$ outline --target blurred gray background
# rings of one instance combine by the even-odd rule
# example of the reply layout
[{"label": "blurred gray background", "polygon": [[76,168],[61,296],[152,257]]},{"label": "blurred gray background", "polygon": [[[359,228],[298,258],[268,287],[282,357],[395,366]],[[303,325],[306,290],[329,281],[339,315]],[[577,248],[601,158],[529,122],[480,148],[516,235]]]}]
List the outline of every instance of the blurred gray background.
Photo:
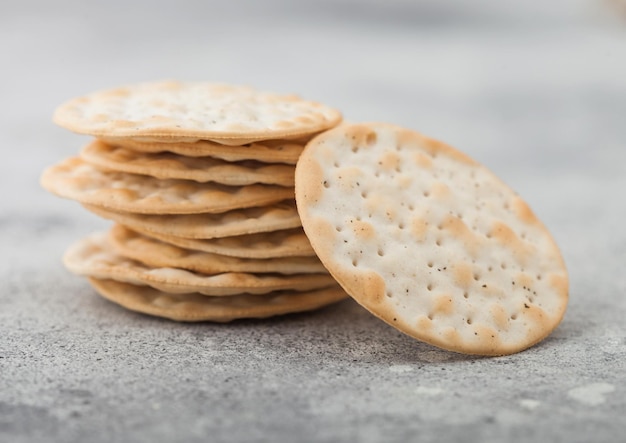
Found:
[{"label": "blurred gray background", "polygon": [[[0,6],[0,152],[0,441],[432,441],[619,441],[626,432],[626,300],[626,228],[626,2],[619,0],[536,0],[520,2],[443,0],[193,1],[1,1]],[[240,83],[278,92],[293,93],[337,107],[351,121],[384,121],[403,125],[448,142],[486,164],[529,201],[560,244],[571,276],[571,302],[564,322],[547,341],[519,355],[481,360],[444,352],[404,337],[348,301],[320,312],[267,321],[238,322],[232,325],[181,325],[128,313],[98,298],[86,283],[63,270],[59,257],[72,240],[108,225],[71,203],[41,191],[37,180],[44,167],[75,153],[88,139],[55,127],[49,119],[55,106],[77,95],[122,84],[169,78]]]}]

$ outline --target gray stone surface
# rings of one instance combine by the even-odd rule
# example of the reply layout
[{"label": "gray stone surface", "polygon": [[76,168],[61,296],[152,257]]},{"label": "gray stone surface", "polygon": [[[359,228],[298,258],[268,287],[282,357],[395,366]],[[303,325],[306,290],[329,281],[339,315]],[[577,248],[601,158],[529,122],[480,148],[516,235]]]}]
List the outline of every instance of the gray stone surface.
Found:
[{"label": "gray stone surface", "polygon": [[[520,2],[515,11],[495,0],[472,2],[399,1],[241,2],[107,2],[3,1],[0,7],[0,47],[4,62],[0,75],[0,403],[0,442],[210,441],[509,441],[618,442],[626,436],[626,228],[626,27],[599,1]],[[264,89],[297,93],[340,107],[348,119],[389,121],[415,128],[457,146],[492,168],[526,198],[560,243],[571,275],[571,300],[564,322],[548,340],[521,354],[497,358],[477,358],[448,353],[412,340],[374,318],[350,300],[318,312],[262,321],[184,325],[130,313],[97,297],[85,281],[66,272],[59,261],[63,251],[73,240],[107,225],[73,203],[48,196],[36,183],[43,167],[75,152],[87,140],[50,124],[51,111],[63,100],[95,89],[158,78],[204,79],[251,84]]]}]

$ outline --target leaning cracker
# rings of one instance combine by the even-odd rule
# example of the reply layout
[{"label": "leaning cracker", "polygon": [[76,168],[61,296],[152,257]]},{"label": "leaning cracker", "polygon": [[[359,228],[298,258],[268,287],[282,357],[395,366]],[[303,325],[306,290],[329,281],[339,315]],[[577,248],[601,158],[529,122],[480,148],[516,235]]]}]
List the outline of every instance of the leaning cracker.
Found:
[{"label": "leaning cracker", "polygon": [[231,162],[253,160],[264,163],[277,163],[295,165],[304,147],[304,142],[287,141],[283,140],[273,141],[272,140],[240,146],[230,146],[203,140],[192,142],[175,142],[171,140],[143,141],[132,138],[103,138],[104,143],[125,148],[138,152],[147,153],[161,153],[168,152],[189,157],[210,157]]},{"label": "leaning cracker", "polygon": [[229,145],[240,145],[254,141],[303,136],[316,133],[337,125],[342,117],[338,111],[315,102],[305,100],[293,95],[282,95],[257,91],[248,87],[198,82],[161,81],[157,82],[136,84],[109,90],[96,92],[69,101],[58,107],[54,114],[54,122],[74,132],[101,137],[143,137],[170,138],[186,140],[210,140]]},{"label": "leaning cracker", "polygon": [[115,225],[109,232],[109,240],[114,251],[121,256],[140,262],[150,267],[159,268],[179,268],[206,274],[216,274],[230,272],[256,273],[299,274],[321,274],[327,272],[317,257],[281,257],[270,259],[246,259],[181,248],[143,235],[119,225]]},{"label": "leaning cracker", "polygon": [[316,256],[308,239],[301,227],[293,229],[236,236],[208,239],[192,239],[166,235],[155,232],[145,231],[136,226],[135,230],[145,235],[179,247],[234,257],[257,259],[268,259],[284,257],[305,257]]},{"label": "leaning cracker", "polygon": [[375,315],[413,337],[449,350],[473,354],[496,355],[518,352],[545,338],[562,320],[568,299],[568,278],[564,263],[553,239],[525,202],[487,169],[453,148],[408,130],[385,124],[344,125],[316,137],[305,149],[296,169],[296,197],[304,228],[318,256],[331,273],[350,295]]},{"label": "leaning cracker", "polygon": [[84,204],[83,206],[92,212],[102,217],[119,223],[139,231],[186,238],[209,239],[281,230],[301,227],[300,219],[295,206],[295,200],[287,200],[280,203],[266,206],[233,210],[217,214],[180,214],[174,215],[140,214],[112,211],[96,206]]},{"label": "leaning cracker", "polygon": [[146,314],[178,321],[193,322],[202,321],[227,322],[238,319],[251,318],[265,318],[278,315],[314,310],[337,302],[347,298],[347,294],[337,285],[328,288],[305,292],[283,291],[260,295],[245,294],[228,297],[207,297],[198,293],[182,294],[172,294],[163,292],[148,286],[142,286],[110,280],[88,278],[91,284],[101,296],[130,310]]},{"label": "leaning cracker", "polygon": [[239,208],[261,206],[278,202],[293,196],[293,189],[275,185],[254,185],[239,187],[228,186],[211,183],[200,183],[184,180],[161,180],[150,177],[98,169],[75,156],[45,170],[41,179],[43,187],[57,195],[84,203],[119,211],[149,214],[170,214],[219,213]]},{"label": "leaning cracker", "polygon": [[141,153],[123,148],[108,145],[99,140],[94,140],[81,151],[81,158],[97,167],[117,171],[151,176],[161,179],[176,179],[193,180],[199,182],[213,182],[233,186],[242,186],[258,183],[294,187],[294,170],[293,166],[260,163],[253,160],[235,163],[228,162],[210,157],[188,157],[170,153],[159,153],[155,154]]},{"label": "leaning cracker", "polygon": [[108,242],[106,233],[98,233],[81,240],[69,248],[64,257],[64,263],[68,269],[77,274],[103,279],[110,279],[135,284],[151,286],[164,292],[175,293],[183,293],[196,292],[210,296],[227,296],[244,293],[255,294],[262,294],[278,290],[288,290],[304,291],[331,286],[335,282],[328,274],[300,274],[288,275],[237,273],[225,273],[214,275],[206,275],[174,268],[152,268],[130,259],[121,256],[115,253]]}]

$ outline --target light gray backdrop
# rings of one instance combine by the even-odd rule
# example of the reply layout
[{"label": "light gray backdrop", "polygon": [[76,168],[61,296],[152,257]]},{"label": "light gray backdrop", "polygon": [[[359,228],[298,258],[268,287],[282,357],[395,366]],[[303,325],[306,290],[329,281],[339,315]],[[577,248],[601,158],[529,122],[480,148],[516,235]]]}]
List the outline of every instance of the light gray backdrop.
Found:
[{"label": "light gray backdrop", "polygon": [[[626,204],[626,9],[619,0],[577,0],[505,2],[495,0],[293,1],[107,1],[3,1],[0,5],[0,297],[0,441],[9,441],[493,441],[618,441],[626,432],[626,300]],[[59,261],[65,247],[79,237],[108,225],[71,202],[55,198],[39,189],[38,176],[44,167],[76,152],[88,140],[51,125],[51,111],[64,100],[99,88],[165,78],[242,83],[280,92],[293,92],[340,108],[351,121],[394,121],[448,142],[486,164],[526,198],[560,243],[571,275],[571,302],[564,322],[547,341],[519,355],[490,359],[467,358],[420,344],[376,320],[350,300],[323,311],[267,321],[246,321],[228,325],[182,325],[129,313],[97,297],[86,282],[66,272]]]}]

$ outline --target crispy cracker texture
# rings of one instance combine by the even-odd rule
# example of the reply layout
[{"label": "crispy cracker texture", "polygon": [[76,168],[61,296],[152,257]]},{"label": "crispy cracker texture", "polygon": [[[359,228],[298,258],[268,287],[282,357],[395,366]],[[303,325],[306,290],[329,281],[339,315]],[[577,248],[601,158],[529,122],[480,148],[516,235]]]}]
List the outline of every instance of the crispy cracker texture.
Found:
[{"label": "crispy cracker texture", "polygon": [[184,238],[143,230],[139,226],[133,229],[145,235],[182,248],[190,249],[233,257],[261,259],[269,259],[285,257],[307,257],[316,256],[309,240],[301,227],[277,231],[208,239]]},{"label": "crispy cracker texture", "polygon": [[323,274],[327,272],[317,257],[278,257],[271,259],[254,259],[234,257],[182,248],[144,235],[117,224],[109,232],[109,241],[114,251],[121,256],[137,261],[154,268],[178,268],[206,274],[215,274],[231,272],[253,273],[300,274]]},{"label": "crispy cracker texture", "polygon": [[296,199],[305,232],[321,261],[346,291],[369,311],[394,327],[415,338],[445,349],[466,354],[501,355],[522,351],[547,337],[562,320],[568,300],[568,275],[558,247],[548,231],[522,199],[490,171],[459,151],[415,132],[388,124],[372,123],[339,126],[316,137],[307,145],[296,167]]},{"label": "crispy cracker texture", "polygon": [[145,175],[161,179],[176,179],[191,180],[199,182],[213,182],[233,186],[244,186],[258,183],[290,187],[294,187],[294,166],[280,164],[276,165],[261,163],[251,160],[234,163],[210,157],[188,157],[170,153],[142,153],[119,147],[108,145],[99,140],[95,140],[84,148],[80,155],[83,160],[99,168],[134,174]]},{"label": "crispy cracker texture", "polygon": [[248,144],[241,146],[230,146],[204,140],[189,142],[176,142],[169,139],[153,141],[138,140],[134,138],[106,138],[100,139],[105,143],[112,146],[125,148],[136,152],[153,154],[162,153],[172,153],[188,157],[210,157],[231,162],[254,160],[259,162],[295,165],[306,143],[311,137],[299,141],[273,140]]},{"label": "crispy cracker texture", "polygon": [[199,183],[189,180],[163,179],[97,168],[78,157],[72,157],[46,169],[41,178],[41,183],[44,188],[59,196],[110,210],[143,214],[176,214],[221,213],[235,209],[262,206],[275,203],[293,197],[293,188],[271,185],[256,184],[245,186],[229,186],[216,183]]},{"label": "crispy cracker texture", "polygon": [[195,239],[207,239],[227,237],[282,230],[301,227],[300,219],[295,206],[295,200],[288,200],[280,203],[265,206],[232,210],[224,213],[212,214],[205,213],[199,214],[177,214],[173,215],[161,214],[138,214],[108,210],[98,206],[83,204],[85,208],[99,216],[119,223],[136,230],[177,237]]},{"label": "crispy cracker texture", "polygon": [[64,256],[64,263],[69,270],[79,275],[122,281],[133,284],[148,285],[165,292],[179,294],[196,292],[210,296],[230,296],[244,293],[253,294],[262,294],[278,290],[286,290],[305,291],[327,287],[336,283],[328,274],[294,274],[290,275],[229,272],[212,275],[189,271],[183,269],[167,267],[151,267],[137,261],[121,256],[115,252],[108,239],[106,233],[97,233],[79,241],[70,247]]},{"label": "crispy cracker texture", "polygon": [[55,123],[69,130],[102,138],[107,137],[114,138],[125,137],[142,138],[149,141],[161,139],[183,141],[209,140],[228,145],[239,145],[256,141],[273,139],[298,138],[317,133],[337,125],[341,120],[341,114],[336,110],[316,102],[304,100],[294,95],[283,95],[258,91],[250,87],[202,82],[159,81],[132,85],[93,93],[70,100],[56,109],[53,119]]},{"label": "crispy cracker texture", "polygon": [[100,295],[112,302],[136,312],[183,322],[197,322],[201,321],[228,322],[239,319],[254,318],[263,318],[318,309],[340,301],[349,296],[337,285],[322,289],[301,292],[289,291],[281,291],[260,295],[241,294],[228,297],[208,297],[199,293],[181,294],[170,294],[148,286],[136,285],[112,280],[89,277],[89,282]]}]

